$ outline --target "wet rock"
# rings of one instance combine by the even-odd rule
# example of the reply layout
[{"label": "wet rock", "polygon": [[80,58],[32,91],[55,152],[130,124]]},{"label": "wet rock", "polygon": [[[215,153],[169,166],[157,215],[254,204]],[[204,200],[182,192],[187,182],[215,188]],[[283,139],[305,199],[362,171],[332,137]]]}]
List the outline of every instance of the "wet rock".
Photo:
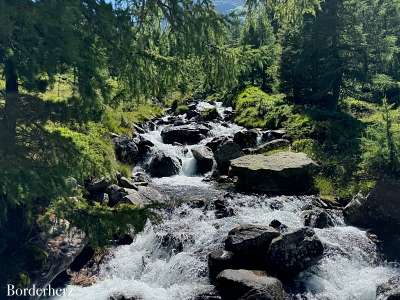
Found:
[{"label": "wet rock", "polygon": [[376,297],[377,295],[377,300],[400,300],[400,276],[396,276],[391,278],[386,282],[382,284],[377,287],[377,292]]},{"label": "wet rock", "polygon": [[275,150],[286,147],[290,145],[290,141],[285,139],[279,139],[264,143],[256,147],[243,149],[244,154],[259,154],[274,150]]},{"label": "wet rock", "polygon": [[332,219],[328,213],[325,210],[317,208],[319,209],[307,210],[302,213],[302,216],[304,220],[304,226],[306,226],[316,228],[321,228],[333,227],[334,223]]},{"label": "wet rock", "polygon": [[322,257],[324,249],[322,243],[316,235],[313,229],[309,228],[302,228],[292,232],[284,234],[276,238],[272,241],[267,254],[266,262],[269,270],[270,270],[276,274],[281,278],[289,278],[294,276],[313,265]]},{"label": "wet rock", "polygon": [[139,182],[145,182],[150,183],[151,181],[151,177],[147,174],[143,172],[136,172],[132,177],[132,178],[137,186],[138,181]]},{"label": "wet rock", "polygon": [[154,147],[154,143],[147,139],[141,135],[139,137],[139,141],[137,142],[137,146],[139,151],[139,155],[142,157],[146,156],[147,154],[151,152],[152,148]]},{"label": "wet rock", "polygon": [[254,225],[245,225],[241,225],[231,230],[228,235],[225,241],[225,249],[234,253],[245,259],[249,258],[254,259],[258,258],[261,256],[265,255],[265,252],[268,248],[272,240],[281,234],[274,228],[268,226]]},{"label": "wet rock", "polygon": [[154,177],[167,177],[179,174],[181,163],[178,159],[168,154],[162,152],[158,152],[151,160],[149,166],[149,170],[150,174]]},{"label": "wet rock", "polygon": [[194,118],[198,118],[200,116],[200,112],[196,110],[196,108],[194,108],[194,109],[189,107],[189,109],[186,113],[186,118],[190,120],[190,119]]},{"label": "wet rock", "polygon": [[85,246],[79,254],[70,265],[69,268],[71,271],[76,272],[83,268],[93,257],[95,253],[94,249],[93,248],[89,246]]},{"label": "wet rock", "polygon": [[218,136],[220,137],[215,137],[205,145],[210,148],[215,153],[219,146],[230,139],[230,137],[222,136]]},{"label": "wet rock", "polygon": [[227,173],[232,160],[236,159],[242,155],[241,148],[238,144],[231,140],[227,140],[220,145],[215,152],[215,157],[217,164],[218,168],[223,174]]},{"label": "wet rock", "polygon": [[176,142],[183,144],[193,145],[198,143],[209,133],[209,128],[202,125],[189,124],[191,125],[174,126],[170,126],[163,129],[161,133],[162,138],[164,143],[169,144]]},{"label": "wet rock", "polygon": [[123,176],[119,176],[117,177],[119,186],[123,187],[124,188],[135,189],[137,190],[138,188],[134,183],[133,181]]},{"label": "wet rock", "polygon": [[191,208],[200,208],[205,207],[205,204],[206,206],[205,200],[199,199],[196,199],[189,201],[188,204]]},{"label": "wet rock", "polygon": [[141,127],[135,124],[132,125],[132,126],[135,132],[141,134],[145,133],[145,130]]},{"label": "wet rock", "polygon": [[205,121],[212,121],[216,120],[221,119],[221,117],[218,112],[216,108],[214,107],[207,109],[202,111],[200,114],[202,120]]},{"label": "wet rock", "polygon": [[[236,270],[228,269],[223,271],[217,276],[216,283],[217,290],[219,291],[223,299],[235,300],[236,299],[257,299],[280,300],[284,300],[284,293],[282,284],[278,279],[268,276],[264,271]],[[251,295],[258,295],[263,298],[255,298]]]},{"label": "wet rock", "polygon": [[216,250],[208,254],[208,263],[209,277],[211,282],[213,283],[219,274],[223,271],[227,269],[232,269],[237,268],[237,262],[234,257],[234,255],[232,252],[224,250]]},{"label": "wet rock", "polygon": [[161,204],[165,203],[168,199],[168,197],[156,189],[152,187],[146,186],[139,186],[138,188],[138,192],[143,199],[148,203],[153,204]]},{"label": "wet rock", "polygon": [[203,174],[204,174],[211,171],[213,167],[214,163],[214,155],[211,149],[205,146],[197,146],[191,149],[191,150],[195,159],[196,159],[197,163],[197,169],[198,173]]},{"label": "wet rock", "polygon": [[184,247],[182,239],[179,237],[178,237],[171,233],[167,233],[167,234],[161,237],[161,246],[167,250],[170,254],[177,253],[179,253],[183,251],[183,247]]},{"label": "wet rock", "polygon": [[133,139],[126,137],[117,137],[113,139],[113,140],[116,156],[118,160],[124,163],[130,164],[134,164],[137,161],[139,153],[139,150],[136,144]]},{"label": "wet rock", "polygon": [[229,122],[231,122],[233,119],[235,115],[235,112],[231,109],[227,109],[225,110],[224,111],[224,121]]},{"label": "wet rock", "polygon": [[229,205],[227,201],[223,199],[218,199],[214,201],[215,213],[216,218],[219,219],[220,219],[233,216],[234,215],[234,211],[233,210]]},{"label": "wet rock", "polygon": [[284,224],[283,224],[278,220],[275,219],[271,221],[269,225],[271,227],[282,233],[287,231],[288,229],[288,227]]},{"label": "wet rock", "polygon": [[112,184],[107,188],[106,193],[108,194],[109,200],[109,206],[112,207],[119,203],[126,195],[128,195],[127,191],[123,188],[115,184]]},{"label": "wet rock", "polygon": [[41,232],[36,238],[32,239],[35,247],[43,250],[46,254],[46,258],[40,268],[32,272],[30,275],[32,282],[38,288],[43,288],[49,285],[58,275],[66,270],[74,260],[79,255],[86,245],[87,241],[85,234],[81,231],[74,227],[71,227],[68,221],[59,219],[50,221],[54,224],[48,232]]},{"label": "wet rock", "polygon": [[286,131],[284,130],[268,130],[263,132],[261,140],[263,141],[261,142],[269,142],[276,139],[283,139],[286,135]]},{"label": "wet rock", "polygon": [[238,158],[231,161],[231,169],[230,176],[238,176],[237,188],[244,191],[266,192],[266,193],[291,195],[292,194],[305,194],[313,192],[313,175],[317,168],[317,164],[304,153],[284,152],[280,152],[270,155],[249,155]]},{"label": "wet rock", "polygon": [[379,181],[367,197],[360,195],[356,196],[345,208],[343,212],[345,219],[347,222],[360,227],[368,228],[372,228],[378,231],[387,231],[390,229],[395,232],[399,233],[400,223],[400,184],[396,182],[386,181]]},{"label": "wet rock", "polygon": [[95,179],[90,181],[86,181],[85,183],[85,187],[88,192],[93,195],[96,194],[104,193],[109,185],[111,184],[111,182],[110,178],[104,177],[103,177],[99,179]]},{"label": "wet rock", "polygon": [[96,194],[92,196],[90,196],[90,200],[92,200],[96,202],[98,202],[105,205],[109,205],[109,197],[107,193],[99,193],[101,194]]},{"label": "wet rock", "polygon": [[257,140],[258,134],[256,130],[247,130],[245,131],[240,131],[236,133],[235,134],[233,140],[235,143],[239,145],[242,149],[247,148],[251,148],[256,146],[257,144]]},{"label": "wet rock", "polygon": [[134,240],[132,236],[129,234],[123,234],[123,235],[117,238],[116,243],[116,244],[120,246],[123,245],[128,245],[132,244]]}]

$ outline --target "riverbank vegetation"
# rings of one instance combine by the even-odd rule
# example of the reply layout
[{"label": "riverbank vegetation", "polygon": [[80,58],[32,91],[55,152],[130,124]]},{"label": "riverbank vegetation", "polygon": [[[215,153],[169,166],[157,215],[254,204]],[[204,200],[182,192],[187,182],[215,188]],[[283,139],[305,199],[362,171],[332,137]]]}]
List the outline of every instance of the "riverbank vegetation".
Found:
[{"label": "riverbank vegetation", "polygon": [[[115,179],[116,173],[129,174],[131,168],[116,161],[110,134],[133,135],[133,125],[159,116],[169,107],[180,113],[187,111],[186,99],[204,99],[221,101],[235,108],[235,123],[250,128],[276,129],[284,128],[292,140],[291,150],[305,152],[321,164],[322,170],[315,182],[323,197],[344,203],[360,191],[368,191],[375,180],[384,176],[398,177],[400,170],[399,138],[400,62],[400,2],[367,0],[248,1],[245,10],[222,16],[215,11],[211,1],[117,1],[112,5],[104,1],[16,1],[0,0],[0,153],[0,249],[1,263],[9,270],[0,281],[26,279],[38,266],[37,259],[30,256],[37,252],[27,250],[45,215],[59,214],[86,231],[90,238],[104,241],[128,224],[140,229],[146,219],[146,212],[123,206],[120,211],[88,204],[81,195],[85,180],[105,176]],[[97,226],[91,226],[97,217],[102,219]],[[10,254],[18,259],[10,264]]]}]

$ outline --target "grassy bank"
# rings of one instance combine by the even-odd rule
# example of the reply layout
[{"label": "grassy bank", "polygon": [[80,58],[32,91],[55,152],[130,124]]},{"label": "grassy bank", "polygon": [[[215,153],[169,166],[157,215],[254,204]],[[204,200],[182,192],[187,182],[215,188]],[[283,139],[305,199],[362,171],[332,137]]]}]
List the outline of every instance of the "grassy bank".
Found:
[{"label": "grassy bank", "polygon": [[[285,101],[283,95],[269,95],[255,87],[247,87],[236,95],[232,101],[236,111],[235,122],[249,128],[258,128],[271,129],[284,128],[293,140],[291,150],[304,152],[320,163],[322,170],[314,181],[322,196],[328,199],[346,202],[359,192],[367,192],[387,166],[389,156],[388,141],[385,132],[385,121],[383,117],[385,108],[381,105],[350,98],[341,101],[336,111],[331,111],[309,106],[296,106]],[[389,130],[393,136],[397,136],[400,128],[400,115],[399,110],[393,107],[387,107],[391,120],[391,126]]]}]

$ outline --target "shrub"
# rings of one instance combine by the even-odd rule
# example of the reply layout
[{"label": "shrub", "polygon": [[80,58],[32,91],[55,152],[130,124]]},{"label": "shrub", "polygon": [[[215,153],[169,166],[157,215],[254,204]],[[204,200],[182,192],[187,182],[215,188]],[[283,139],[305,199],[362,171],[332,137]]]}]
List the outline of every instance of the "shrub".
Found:
[{"label": "shrub", "polygon": [[284,121],[286,121],[288,117],[291,113],[292,109],[284,100],[284,95],[280,94],[270,95],[264,92],[260,88],[250,86],[245,89],[236,96],[233,102],[236,111],[235,122],[243,126],[251,128],[259,127],[263,128],[276,129],[281,127]]}]

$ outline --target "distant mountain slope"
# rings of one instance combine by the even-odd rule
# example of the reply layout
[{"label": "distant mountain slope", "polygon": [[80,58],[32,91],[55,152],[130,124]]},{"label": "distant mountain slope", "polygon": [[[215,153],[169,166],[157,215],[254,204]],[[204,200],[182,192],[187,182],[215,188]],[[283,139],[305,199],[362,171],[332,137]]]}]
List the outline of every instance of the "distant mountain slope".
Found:
[{"label": "distant mountain slope", "polygon": [[222,13],[227,13],[233,9],[237,8],[239,6],[243,5],[245,2],[245,0],[215,0],[215,5],[218,11],[219,11]]}]

